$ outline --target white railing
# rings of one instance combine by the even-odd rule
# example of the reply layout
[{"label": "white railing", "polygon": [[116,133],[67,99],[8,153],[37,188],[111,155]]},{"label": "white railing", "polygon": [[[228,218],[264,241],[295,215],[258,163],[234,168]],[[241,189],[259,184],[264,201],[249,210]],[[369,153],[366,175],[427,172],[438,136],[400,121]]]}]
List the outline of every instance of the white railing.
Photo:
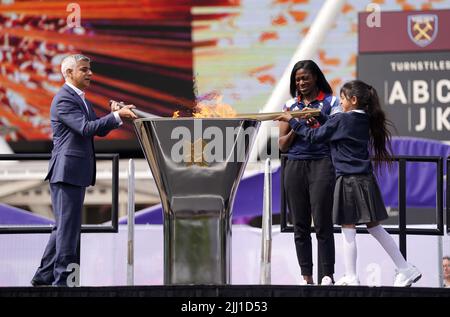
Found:
[{"label": "white railing", "polygon": [[269,158],[265,160],[264,181],[263,205],[262,226],[262,236],[261,259],[260,284],[271,284],[271,259],[272,237],[272,177],[271,162]]},{"label": "white railing", "polygon": [[127,251],[127,285],[131,286],[134,285],[134,236],[135,214],[135,167],[133,159],[130,158],[128,166],[128,228]]}]

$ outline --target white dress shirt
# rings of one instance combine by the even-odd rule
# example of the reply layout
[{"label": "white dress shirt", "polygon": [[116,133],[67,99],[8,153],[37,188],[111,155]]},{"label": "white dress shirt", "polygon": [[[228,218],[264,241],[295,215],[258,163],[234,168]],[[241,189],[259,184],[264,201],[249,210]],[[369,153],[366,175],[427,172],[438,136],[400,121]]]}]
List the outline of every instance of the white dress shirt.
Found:
[{"label": "white dress shirt", "polygon": [[[65,84],[69,86],[71,88],[79,95],[83,102],[86,108],[88,115],[89,113],[89,108],[85,100],[85,94],[83,91],[76,87],[72,84],[66,81]],[[117,122],[121,125],[123,124],[123,122],[119,115],[117,111],[114,111],[113,114]]]}]

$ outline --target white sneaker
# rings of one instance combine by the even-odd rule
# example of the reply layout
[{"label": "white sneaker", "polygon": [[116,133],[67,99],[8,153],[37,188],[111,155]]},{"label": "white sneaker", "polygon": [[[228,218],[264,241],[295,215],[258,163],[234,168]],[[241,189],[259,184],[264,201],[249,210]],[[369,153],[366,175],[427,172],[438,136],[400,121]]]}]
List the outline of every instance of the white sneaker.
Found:
[{"label": "white sneaker", "polygon": [[394,286],[399,287],[408,287],[419,280],[422,276],[421,272],[417,269],[414,265],[408,264],[408,267],[404,269],[399,269],[396,274],[394,282]]},{"label": "white sneaker", "polygon": [[313,283],[306,283],[305,281],[301,281],[300,284],[302,286],[312,286],[316,284]]},{"label": "white sneaker", "polygon": [[360,282],[356,275],[344,275],[343,277],[338,280],[335,284],[336,285],[347,286],[359,286],[360,284]]},{"label": "white sneaker", "polygon": [[314,285],[316,284],[312,283],[308,283],[304,280],[302,279],[299,284],[300,285],[304,286],[305,285],[309,286]]},{"label": "white sneaker", "polygon": [[331,277],[327,276],[324,276],[321,281],[321,284],[319,285],[330,286],[328,285],[333,285],[333,281],[332,281]]}]

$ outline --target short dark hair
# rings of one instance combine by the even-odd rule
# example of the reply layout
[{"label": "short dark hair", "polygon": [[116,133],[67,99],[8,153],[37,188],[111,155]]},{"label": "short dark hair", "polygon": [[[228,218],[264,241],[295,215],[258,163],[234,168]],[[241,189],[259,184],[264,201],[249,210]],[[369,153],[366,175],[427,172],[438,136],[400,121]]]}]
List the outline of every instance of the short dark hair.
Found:
[{"label": "short dark hair", "polygon": [[450,256],[445,256],[444,255],[443,260],[449,260],[450,262]]},{"label": "short dark hair", "polygon": [[296,73],[299,69],[303,69],[308,71],[316,77],[316,85],[320,91],[322,91],[327,94],[332,94],[333,92],[331,87],[325,78],[323,73],[315,62],[311,60],[301,60],[295,64],[291,72],[290,81],[290,93],[292,97],[296,97],[296,84],[295,77]]}]

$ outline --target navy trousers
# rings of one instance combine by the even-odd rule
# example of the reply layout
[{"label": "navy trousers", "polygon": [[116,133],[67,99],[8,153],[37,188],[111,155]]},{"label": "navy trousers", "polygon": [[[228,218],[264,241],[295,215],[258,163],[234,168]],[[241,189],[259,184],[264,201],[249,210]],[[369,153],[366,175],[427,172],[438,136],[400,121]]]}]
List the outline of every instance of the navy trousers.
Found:
[{"label": "navy trousers", "polygon": [[60,183],[50,183],[50,188],[53,211],[56,222],[45,250],[39,267],[33,278],[33,280],[41,284],[61,286],[67,286],[67,278],[71,272],[67,270],[67,266],[72,263],[79,264],[79,256],[77,252],[81,228],[81,213],[85,195],[85,187],[81,187],[59,182]]}]

